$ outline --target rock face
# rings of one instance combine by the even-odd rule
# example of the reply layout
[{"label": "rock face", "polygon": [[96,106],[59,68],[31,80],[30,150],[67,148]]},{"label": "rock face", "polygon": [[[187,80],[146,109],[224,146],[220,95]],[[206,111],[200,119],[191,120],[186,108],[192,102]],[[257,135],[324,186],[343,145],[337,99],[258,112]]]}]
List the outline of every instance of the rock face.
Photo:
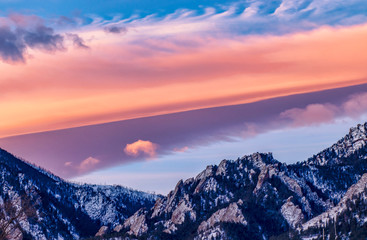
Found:
[{"label": "rock face", "polygon": [[128,226],[120,229],[121,237],[138,237],[149,239],[270,239],[291,230],[295,232],[308,224],[304,223],[331,209],[339,203],[344,204],[343,196],[349,196],[355,187],[350,187],[358,182],[367,170],[367,152],[366,141],[367,123],[351,129],[348,135],[329,148],[305,161],[289,165],[280,162],[274,159],[271,153],[255,153],[238,159],[234,161],[224,160],[217,166],[209,166],[194,178],[179,181],[175,188],[165,197],[159,198],[151,209],[141,212],[140,219],[144,219],[144,224],[139,227],[144,226],[144,232],[132,231],[130,226],[142,220],[129,221]]},{"label": "rock face", "polygon": [[281,212],[283,216],[291,228],[294,228],[298,226],[303,222],[304,218],[304,216],[301,209],[296,205],[292,202],[293,197],[289,197],[286,203],[282,205],[281,210]]},{"label": "rock face", "polygon": [[199,226],[197,230],[198,236],[195,237],[195,239],[215,239],[216,237],[220,237],[222,232],[225,232],[220,226],[221,223],[233,223],[240,224],[246,227],[247,223],[241,210],[236,203],[232,203],[227,207],[219,210],[212,214],[208,220],[202,222]]},{"label": "rock face", "polygon": [[3,218],[10,219],[11,212],[5,204],[10,204],[10,206],[20,206],[22,202],[30,201],[31,206],[35,211],[35,216],[30,217],[22,217],[19,227],[25,239],[78,239],[82,237],[94,236],[102,226],[112,228],[121,223],[142,207],[146,207],[150,208],[154,203],[157,196],[117,186],[80,185],[67,182],[48,172],[16,158],[12,155],[5,151],[0,149],[0,211],[4,214]]},{"label": "rock face", "polygon": [[122,227],[128,229],[128,234],[138,236],[140,236],[146,233],[148,229],[145,216],[146,212],[142,210],[139,210],[132,216],[128,218],[125,222]]}]

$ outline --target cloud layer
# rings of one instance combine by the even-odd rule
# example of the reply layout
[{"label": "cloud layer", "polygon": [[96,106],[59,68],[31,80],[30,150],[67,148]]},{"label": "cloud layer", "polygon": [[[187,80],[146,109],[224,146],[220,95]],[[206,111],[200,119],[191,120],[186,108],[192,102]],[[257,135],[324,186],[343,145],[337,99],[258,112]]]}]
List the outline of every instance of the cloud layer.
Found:
[{"label": "cloud layer", "polygon": [[367,48],[364,40],[367,36],[366,11],[362,0],[338,2],[301,0],[297,1],[258,1],[242,1],[214,2],[197,7],[185,8],[183,3],[178,3],[175,8],[160,14],[114,16],[107,19],[97,14],[43,18],[33,15],[10,14],[6,17],[0,17],[0,58],[12,62],[23,62],[28,58],[27,65],[16,66],[0,63],[1,78],[0,82],[2,118],[0,122],[0,137],[79,126],[202,108],[244,103],[286,95],[365,83],[367,78],[365,65]]},{"label": "cloud layer", "polygon": [[[18,66],[0,64],[1,73],[0,86],[2,92],[0,105],[3,117],[0,121],[0,136],[5,136],[85,125],[203,108],[251,102],[274,97],[366,83],[367,79],[367,71],[364,64],[367,60],[367,46],[364,41],[367,37],[367,24],[344,28],[325,28],[283,36],[224,38],[191,37],[183,34],[181,38],[174,36],[169,38],[157,40],[146,35],[143,39],[140,32],[129,31],[126,35],[107,34],[103,31],[93,32],[94,40],[88,43],[90,50],[71,49],[67,52],[59,52],[57,56],[39,53],[19,71]],[[90,39],[92,33],[80,36],[84,39]]]},{"label": "cloud layer", "polygon": [[[187,150],[193,151],[198,147],[221,141],[233,141],[233,137],[249,138],[268,131],[327,123],[339,118],[348,117],[356,118],[367,111],[367,84],[357,86],[283,97],[253,103],[205,109],[158,116],[134,119],[110,123],[20,136],[0,139],[0,147],[50,170],[63,177],[71,177],[88,173],[95,170],[148,159]],[[94,156],[89,159],[85,156]]]}]

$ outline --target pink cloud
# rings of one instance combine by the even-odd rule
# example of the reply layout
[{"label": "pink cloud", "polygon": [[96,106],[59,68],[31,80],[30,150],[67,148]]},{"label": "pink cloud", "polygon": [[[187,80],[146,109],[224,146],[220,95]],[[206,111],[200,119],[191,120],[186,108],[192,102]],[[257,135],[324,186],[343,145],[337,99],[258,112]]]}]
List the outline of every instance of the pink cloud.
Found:
[{"label": "pink cloud", "polygon": [[100,160],[92,157],[88,157],[88,158],[84,160],[80,163],[79,167],[78,167],[80,171],[85,172],[83,171],[88,171],[92,169],[98,164],[100,163]]},{"label": "pink cloud", "polygon": [[124,150],[125,153],[130,156],[136,157],[140,155],[142,153],[150,157],[154,157],[156,155],[156,151],[158,147],[158,145],[153,143],[150,141],[139,140],[135,142],[130,144],[127,144]]},{"label": "pink cloud", "polygon": [[68,167],[72,166],[72,162],[68,161],[69,162],[65,162],[64,165],[64,166]]},{"label": "pink cloud", "polygon": [[346,115],[354,117],[358,117],[362,114],[367,112],[367,93],[362,93],[364,94],[360,94],[352,96],[348,101],[344,103],[342,107]]},{"label": "pink cloud", "polygon": [[283,120],[291,120],[285,125],[290,125],[296,127],[302,126],[315,125],[325,123],[332,122],[336,119],[342,117],[348,117],[357,118],[366,113],[367,113],[367,93],[360,93],[358,94],[354,94],[347,98],[347,100],[340,104],[331,104],[327,103],[321,104],[310,104],[303,108],[294,108],[281,112],[279,116]]},{"label": "pink cloud", "polygon": [[280,118],[291,120],[291,125],[298,127],[299,126],[317,125],[318,124],[335,121],[334,120],[337,115],[338,110],[339,111],[337,107],[331,104],[311,104],[304,108],[293,108],[285,111],[280,114]]},{"label": "pink cloud", "polygon": [[176,152],[185,152],[190,148],[187,146],[185,146],[181,148],[174,148],[173,151]]}]

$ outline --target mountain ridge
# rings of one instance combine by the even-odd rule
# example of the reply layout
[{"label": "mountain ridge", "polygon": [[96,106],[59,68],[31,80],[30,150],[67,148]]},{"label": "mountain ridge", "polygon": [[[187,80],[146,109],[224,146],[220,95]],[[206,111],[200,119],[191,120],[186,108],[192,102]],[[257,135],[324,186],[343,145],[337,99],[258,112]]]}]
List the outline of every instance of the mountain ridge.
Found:
[{"label": "mountain ridge", "polygon": [[[367,122],[351,129],[349,133],[335,144],[304,161],[289,165],[274,159],[271,153],[256,153],[233,160],[222,160],[218,166],[210,165],[195,177],[179,181],[175,188],[165,197],[159,198],[151,209],[140,210],[118,227],[114,236],[122,236],[134,239],[137,237],[143,239],[265,239],[274,238],[288,232],[296,231],[304,222],[330,210],[338,204],[350,187],[357,183],[363,174],[367,172],[367,150],[365,141],[367,130]],[[234,216],[232,220],[228,215]]]}]

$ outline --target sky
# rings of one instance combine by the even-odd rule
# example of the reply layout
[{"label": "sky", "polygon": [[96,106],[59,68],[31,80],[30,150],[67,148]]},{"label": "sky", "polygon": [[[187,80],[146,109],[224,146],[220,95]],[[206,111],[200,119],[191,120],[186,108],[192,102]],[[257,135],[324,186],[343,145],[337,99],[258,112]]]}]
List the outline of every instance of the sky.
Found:
[{"label": "sky", "polygon": [[290,163],[304,160],[332,144],[345,135],[350,127],[366,121],[367,105],[367,5],[363,0],[341,1],[322,0],[238,1],[156,1],[138,0],[74,1],[64,0],[42,1],[0,0],[0,147],[24,159],[71,181],[105,184],[116,184],[165,194],[182,178],[193,177],[208,165],[217,164],[223,159],[234,159],[257,151],[272,152],[278,160]]}]

